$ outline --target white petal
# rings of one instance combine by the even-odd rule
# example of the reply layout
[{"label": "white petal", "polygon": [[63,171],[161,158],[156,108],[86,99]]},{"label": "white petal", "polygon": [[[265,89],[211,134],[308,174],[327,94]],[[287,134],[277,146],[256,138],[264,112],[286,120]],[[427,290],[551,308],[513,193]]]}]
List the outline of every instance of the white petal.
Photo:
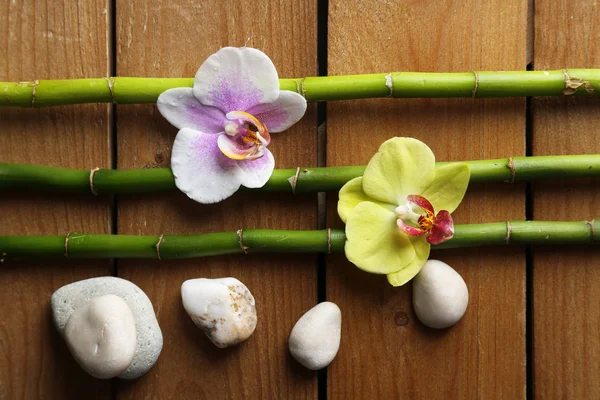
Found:
[{"label": "white petal", "polygon": [[280,91],[279,99],[271,103],[255,105],[246,111],[253,115],[266,126],[269,131],[273,133],[284,131],[300,120],[306,112],[307,103],[304,97],[297,93],[290,91]]},{"label": "white petal", "polygon": [[267,55],[256,49],[245,47],[239,48],[225,47],[209,57],[202,65],[195,76],[193,91],[196,98],[203,104],[217,107],[226,112],[239,110],[244,111],[257,104],[274,102],[279,97],[279,84],[278,75],[274,65]]},{"label": "white petal", "polygon": [[244,173],[241,183],[244,186],[248,188],[259,188],[265,185],[271,176],[274,168],[274,158],[272,154],[268,149],[264,148],[264,153],[262,157],[254,160],[249,160],[237,161],[240,168]]},{"label": "white petal", "polygon": [[240,168],[235,160],[230,159],[223,154],[216,143],[220,135],[208,134],[186,128],[179,131],[173,145],[171,166],[177,187],[195,201],[206,204],[218,202],[229,197],[238,190],[245,174]]},{"label": "white petal", "polygon": [[157,106],[159,111],[171,124],[180,129],[189,128],[208,133],[219,133],[224,131],[224,126],[228,121],[225,116],[224,112],[217,108],[201,104],[194,96],[191,88],[182,87],[167,90],[160,95],[157,100]]}]

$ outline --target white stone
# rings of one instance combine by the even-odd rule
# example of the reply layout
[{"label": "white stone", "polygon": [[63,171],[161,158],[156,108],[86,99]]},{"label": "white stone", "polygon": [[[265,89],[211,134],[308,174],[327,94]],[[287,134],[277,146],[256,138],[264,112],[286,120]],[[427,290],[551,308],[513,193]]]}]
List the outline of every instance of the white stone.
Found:
[{"label": "white stone", "polygon": [[457,272],[448,265],[438,260],[428,260],[413,281],[413,306],[418,319],[428,327],[439,329],[447,328],[455,324],[462,318],[466,311],[469,297],[468,289],[464,280]]},{"label": "white stone", "polygon": [[136,329],[133,313],[125,301],[116,295],[105,295],[93,299],[83,306],[75,310],[66,324],[64,335],[65,340],[73,356],[83,369],[96,378],[107,379],[115,377],[124,372],[132,362],[136,347]]},{"label": "white stone", "polygon": [[331,302],[322,302],[305,313],[296,323],[291,332],[289,339],[289,348],[290,352],[295,359],[308,369],[315,370],[322,369],[331,363],[337,354],[340,345],[341,335],[341,312],[338,306]]},{"label": "white stone", "polygon": [[237,344],[249,338],[255,330],[257,322],[257,317],[254,298],[247,287],[241,282],[234,278],[207,279],[200,278],[185,281],[181,287],[181,295],[184,308],[198,327],[203,330],[209,339],[219,348],[223,348]]},{"label": "white stone", "polygon": [[118,378],[129,379],[134,379],[146,373],[156,362],[161,352],[163,343],[163,337],[150,300],[142,290],[134,284],[126,280],[120,278],[109,276],[88,279],[72,283],[60,288],[52,295],[51,304],[54,323],[59,332],[65,337],[66,327],[72,315],[79,309],[85,306],[92,300],[105,295],[115,295],[122,299],[132,312],[135,321],[136,339],[136,346],[133,358],[126,370],[120,374]]}]

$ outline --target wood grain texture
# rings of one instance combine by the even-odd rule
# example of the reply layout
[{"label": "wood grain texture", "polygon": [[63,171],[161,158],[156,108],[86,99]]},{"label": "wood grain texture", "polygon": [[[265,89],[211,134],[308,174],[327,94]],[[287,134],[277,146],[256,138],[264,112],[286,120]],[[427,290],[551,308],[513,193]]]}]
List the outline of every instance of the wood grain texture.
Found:
[{"label": "wood grain texture", "polygon": [[[79,368],[51,323],[49,302],[51,294],[64,284],[94,276],[110,274],[113,269],[108,261],[95,262],[42,261],[38,262],[5,263],[0,269],[0,302],[3,308],[0,324],[0,398],[42,398],[46,399],[87,398],[106,398],[110,396],[110,382],[95,380]],[[12,0],[0,3],[0,81],[27,81],[38,79],[80,78],[94,76],[108,76],[108,40],[109,2],[88,0],[57,2]],[[21,109],[0,110],[0,162],[30,163],[75,168],[110,167],[109,133],[109,107],[105,105],[62,106],[43,110]],[[110,201],[89,196],[71,197],[32,192],[19,194],[3,193],[0,197],[0,234],[51,235],[77,231],[110,233]]]},{"label": "wood grain texture", "polygon": [[[328,373],[329,399],[399,398],[448,399],[478,398],[524,398],[526,389],[525,308],[525,262],[523,249],[514,248],[440,252],[432,255],[450,264],[465,278],[470,292],[470,302],[466,315],[458,325],[446,331],[431,331],[417,321],[412,309],[412,287],[392,288],[383,276],[368,275],[353,266],[341,256],[330,257],[327,268],[327,299],[339,305],[343,313],[342,346]],[[355,2],[329,0],[329,75],[406,70],[411,71],[525,70],[526,64],[527,0],[491,1],[460,0],[441,2],[363,0]],[[396,136],[410,136],[426,141],[440,161],[517,156],[525,153],[525,99],[463,100],[399,100],[383,99],[329,103],[327,117],[327,163],[332,166],[366,163],[384,140]],[[518,185],[472,186],[464,202],[454,215],[456,223],[472,223],[524,218],[524,186]],[[340,224],[335,211],[335,199],[329,199],[329,225]]]},{"label": "wood grain texture", "polygon": [[[302,369],[287,353],[287,336],[298,317],[316,303],[316,256],[289,257],[252,255],[165,262],[151,261],[119,263],[119,275],[136,283],[148,294],[154,305],[165,339],[163,351],[155,367],[145,376],[135,382],[122,382],[118,389],[118,398],[313,398],[317,391],[316,374]],[[153,0],[146,2],[117,1],[117,74],[125,76],[159,76],[170,77],[193,76],[205,58],[224,46],[251,46],[263,50],[272,58],[282,77],[316,75],[316,1],[258,0],[254,2],[193,0],[162,1]],[[180,193],[119,198],[118,233],[152,234],[216,232],[243,228],[312,229],[316,227],[316,196],[277,195],[240,193],[217,205],[199,205]],[[244,282],[255,295],[258,313],[258,327],[249,341],[231,349],[216,349],[193,323],[181,305],[180,286],[184,280],[193,278],[234,276]],[[154,106],[118,106],[118,168],[168,166],[171,146],[177,131],[162,118]],[[314,166],[316,162],[315,106],[311,106],[303,121],[284,133],[273,135],[272,150],[278,167]]]},{"label": "wood grain texture", "polygon": [[[600,392],[600,289],[600,254],[598,250],[582,246],[568,249],[537,248],[534,252],[533,294],[534,320],[534,383],[535,397],[540,399],[597,398]],[[537,0],[535,6],[534,69],[577,67],[600,67],[600,49],[597,45],[600,39],[600,5],[596,2],[581,0]],[[600,153],[600,138],[597,133],[600,122],[600,103],[595,99],[543,98],[533,100],[533,155]],[[589,220],[600,217],[600,192],[598,180],[579,180],[568,182],[556,181],[534,184],[533,189],[533,211],[535,220]]]}]

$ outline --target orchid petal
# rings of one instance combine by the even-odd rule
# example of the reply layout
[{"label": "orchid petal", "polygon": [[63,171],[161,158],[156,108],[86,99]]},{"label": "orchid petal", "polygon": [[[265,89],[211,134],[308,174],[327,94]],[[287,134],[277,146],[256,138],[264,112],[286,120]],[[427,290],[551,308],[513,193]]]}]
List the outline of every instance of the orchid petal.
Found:
[{"label": "orchid petal", "polygon": [[424,197],[419,195],[409,195],[408,197],[407,195],[407,200],[415,204],[424,210],[431,213],[432,214],[434,214],[434,208],[427,198]]},{"label": "orchid petal", "polygon": [[248,188],[259,188],[265,185],[271,176],[275,165],[273,154],[268,149],[264,148],[264,152],[262,157],[252,160],[248,159],[248,160],[239,161],[238,165],[243,174],[241,178],[241,184]]},{"label": "orchid petal", "polygon": [[265,104],[257,104],[246,111],[251,114],[264,123],[268,128],[270,132],[276,133],[286,130],[301,119],[305,113],[307,108],[307,103],[304,97],[297,93],[290,91],[280,91],[278,99],[273,102]]},{"label": "orchid petal", "polygon": [[167,90],[159,95],[157,102],[157,107],[162,116],[178,129],[188,128],[207,133],[219,133],[224,131],[224,126],[227,121],[224,112],[217,108],[201,104],[194,96],[192,92],[192,88],[187,88],[181,87]]},{"label": "orchid petal", "polygon": [[395,207],[389,204],[378,202],[368,197],[364,192],[362,188],[362,177],[357,177],[347,182],[341,189],[339,193],[339,198],[337,210],[340,217],[345,224],[349,214],[358,204],[364,201],[369,201],[379,205],[382,207],[387,208],[393,211]]},{"label": "orchid petal", "polygon": [[171,162],[171,167],[177,187],[195,201],[206,204],[218,202],[230,196],[238,190],[244,175],[238,166],[238,162],[225,156],[218,147],[218,135],[204,133],[190,129],[184,127],[176,136],[173,146]]},{"label": "orchid petal", "polygon": [[241,135],[237,135],[233,137],[224,134],[218,136],[217,144],[222,153],[229,158],[235,160],[244,160],[248,158],[255,152],[256,148],[256,144],[252,143],[248,143],[244,142]]},{"label": "orchid petal", "polygon": [[431,150],[425,144],[418,140],[410,138],[393,138],[383,143],[368,164],[363,175],[363,189],[368,196],[376,200],[392,204],[404,204],[407,195],[421,193],[433,182],[435,175],[435,158]]},{"label": "orchid petal", "polygon": [[468,165],[464,163],[453,163],[436,168],[434,181],[420,194],[428,199],[436,210],[446,210],[451,213],[459,206],[466,192],[469,183],[470,175],[470,169]]},{"label": "orchid petal", "polygon": [[237,110],[245,111],[257,104],[275,102],[279,95],[279,84],[278,75],[274,65],[267,55],[256,49],[245,47],[239,48],[225,47],[209,57],[202,65],[196,74],[193,89],[194,96],[203,104],[217,107],[226,112]]},{"label": "orchid petal", "polygon": [[426,231],[420,228],[414,227],[404,223],[400,217],[397,221],[397,226],[406,234],[410,236],[420,236],[425,235]]},{"label": "orchid petal", "polygon": [[397,271],[410,264],[415,256],[414,247],[409,238],[398,229],[396,223],[397,218],[394,212],[369,201],[364,201],[357,205],[348,216],[346,227],[346,237],[345,252],[347,259],[361,269],[376,274],[386,274]]},{"label": "orchid petal", "polygon": [[415,251],[415,258],[410,264],[398,271],[387,275],[388,282],[395,287],[403,285],[415,277],[422,268],[429,256],[431,245],[421,238],[414,237],[410,239],[413,244]]},{"label": "orchid petal", "polygon": [[427,242],[433,245],[438,245],[452,238],[454,234],[454,225],[453,220],[450,214],[447,210],[441,210],[435,218],[435,221],[427,237]]}]

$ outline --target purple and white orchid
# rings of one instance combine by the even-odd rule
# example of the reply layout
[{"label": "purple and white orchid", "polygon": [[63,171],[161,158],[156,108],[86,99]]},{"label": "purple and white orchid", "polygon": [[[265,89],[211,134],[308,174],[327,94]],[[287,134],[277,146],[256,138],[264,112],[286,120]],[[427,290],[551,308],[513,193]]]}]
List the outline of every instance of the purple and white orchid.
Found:
[{"label": "purple and white orchid", "polygon": [[158,109],[169,122],[180,129],[173,144],[171,166],[177,187],[195,201],[202,203],[215,203],[227,198],[237,191],[241,185],[250,188],[262,187],[269,179],[274,168],[274,157],[267,147],[270,142],[270,133],[282,132],[301,119],[306,110],[307,104],[303,96],[291,91],[280,90],[278,74],[274,65],[267,55],[256,49],[245,47],[239,48],[225,47],[209,57],[199,69],[195,77],[193,88],[186,87],[170,89],[162,93],[157,100]]}]

